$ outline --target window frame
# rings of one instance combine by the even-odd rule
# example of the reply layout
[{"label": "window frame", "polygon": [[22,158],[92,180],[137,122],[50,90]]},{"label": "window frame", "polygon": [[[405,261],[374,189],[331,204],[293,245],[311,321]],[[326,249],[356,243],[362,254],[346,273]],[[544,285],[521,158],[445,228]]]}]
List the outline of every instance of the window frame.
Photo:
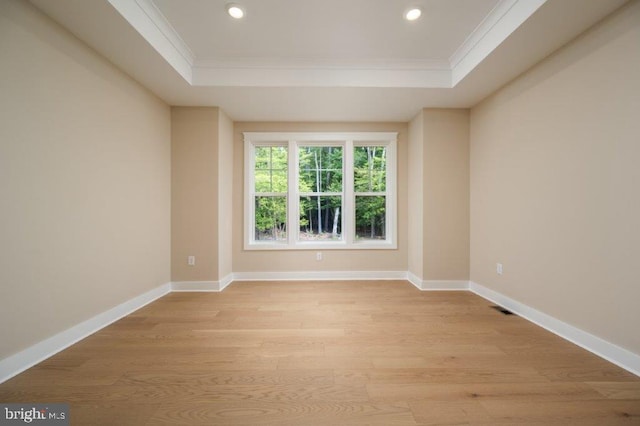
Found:
[{"label": "window frame", "polygon": [[[244,250],[347,250],[397,249],[397,132],[243,132],[244,140]],[[300,230],[299,225],[300,218],[299,205],[300,193],[299,186],[299,148],[309,146],[343,146],[342,228],[341,241],[299,241]],[[286,199],[287,205],[287,239],[282,241],[261,241],[255,239],[255,196],[260,194],[254,193],[255,148],[263,146],[286,146],[288,179]],[[371,193],[377,196],[385,196],[385,210],[386,214],[385,227],[386,240],[368,240],[356,241],[355,216],[356,193],[354,189],[354,148],[360,146],[385,146],[387,150],[385,191]]]}]

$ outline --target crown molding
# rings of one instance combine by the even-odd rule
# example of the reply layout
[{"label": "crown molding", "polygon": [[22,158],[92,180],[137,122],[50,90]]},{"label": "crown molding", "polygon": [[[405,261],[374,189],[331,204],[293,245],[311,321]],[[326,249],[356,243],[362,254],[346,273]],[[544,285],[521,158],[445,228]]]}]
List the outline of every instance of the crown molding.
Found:
[{"label": "crown molding", "polygon": [[492,10],[449,59],[452,79],[452,87],[454,87],[485,59],[505,40],[548,0],[500,0]]},{"label": "crown molding", "polygon": [[193,53],[168,21],[151,0],[107,0],[123,17],[189,84],[192,82],[192,69],[195,58]]},{"label": "crown molding", "polygon": [[391,58],[376,58],[340,59],[303,57],[295,58],[264,57],[259,59],[248,57],[223,58],[195,59],[193,67],[210,68],[287,69],[321,69],[340,70],[344,69],[361,70],[434,70],[450,70],[450,61],[445,59],[413,59]]},{"label": "crown molding", "polygon": [[478,44],[483,40],[499,21],[504,18],[507,13],[519,0],[500,0],[491,11],[458,48],[450,58],[449,57],[450,68],[455,68],[465,57],[471,53],[473,49],[478,48]]},{"label": "crown molding", "polygon": [[250,58],[220,58],[216,59],[196,59],[193,68],[193,86],[289,87],[378,87],[447,88],[451,87],[451,74],[448,60],[404,60],[396,59],[374,60],[369,59],[333,61],[326,59],[294,58],[285,60],[277,58],[262,58],[258,60]]},{"label": "crown molding", "polygon": [[451,88],[451,72],[447,70],[434,69],[414,70],[392,69],[316,68],[252,67],[254,68],[238,67],[219,68],[213,67],[196,67],[192,71],[193,79],[191,83],[195,86],[279,87],[365,87],[388,88]]}]

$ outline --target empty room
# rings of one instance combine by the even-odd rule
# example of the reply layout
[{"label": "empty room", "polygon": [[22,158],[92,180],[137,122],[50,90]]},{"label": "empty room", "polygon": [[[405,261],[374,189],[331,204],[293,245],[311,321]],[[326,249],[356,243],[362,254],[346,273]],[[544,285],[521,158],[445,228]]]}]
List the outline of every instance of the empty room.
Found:
[{"label": "empty room", "polygon": [[640,0],[0,0],[0,424],[70,425],[434,425],[619,425],[640,423]]}]

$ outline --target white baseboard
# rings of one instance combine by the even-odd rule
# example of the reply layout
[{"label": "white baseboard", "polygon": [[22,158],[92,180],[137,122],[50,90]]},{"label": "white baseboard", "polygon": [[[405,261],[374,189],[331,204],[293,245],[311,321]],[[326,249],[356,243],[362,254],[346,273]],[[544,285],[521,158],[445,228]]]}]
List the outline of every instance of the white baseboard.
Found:
[{"label": "white baseboard", "polygon": [[300,272],[242,272],[233,274],[233,281],[305,281],[328,280],[407,280],[407,271],[310,271],[306,272],[302,271]]},{"label": "white baseboard", "polygon": [[221,280],[219,282],[219,291],[223,291],[226,287],[233,283],[234,279],[234,275],[231,273],[230,273]]},{"label": "white baseboard", "polygon": [[165,284],[156,288],[123,303],[53,336],[46,339],[28,348],[0,361],[0,383],[1,383],[50,357],[103,328],[163,296],[171,291],[171,284]]},{"label": "white baseboard", "polygon": [[468,287],[470,291],[492,302],[497,304],[547,330],[567,340],[640,377],[640,355],[636,354],[546,314],[497,292],[471,281]]},{"label": "white baseboard", "polygon": [[233,282],[233,275],[231,274],[219,281],[189,281],[171,282],[171,288],[173,292],[220,292],[230,284]]},{"label": "white baseboard", "polygon": [[422,291],[422,282],[423,280],[411,272],[407,272],[407,280],[417,288]]},{"label": "white baseboard", "polygon": [[419,288],[423,291],[468,291],[469,287],[469,282],[460,280],[424,280]]},{"label": "white baseboard", "polygon": [[422,282],[422,291],[469,291],[469,281],[457,280],[426,280]]},{"label": "white baseboard", "polygon": [[171,282],[171,288],[173,292],[221,292],[234,281],[234,274],[229,274],[219,281],[187,281]]},{"label": "white baseboard", "polygon": [[408,281],[421,291],[464,291],[469,290],[469,281],[463,280],[422,280],[413,273],[409,272],[407,277]]}]

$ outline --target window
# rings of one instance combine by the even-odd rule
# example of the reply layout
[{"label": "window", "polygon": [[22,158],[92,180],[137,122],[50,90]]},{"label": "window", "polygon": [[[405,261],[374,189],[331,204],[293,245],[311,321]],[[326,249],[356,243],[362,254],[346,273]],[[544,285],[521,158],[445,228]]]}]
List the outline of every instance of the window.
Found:
[{"label": "window", "polygon": [[396,133],[383,132],[363,133],[263,133],[245,132],[245,249],[396,249]]}]

